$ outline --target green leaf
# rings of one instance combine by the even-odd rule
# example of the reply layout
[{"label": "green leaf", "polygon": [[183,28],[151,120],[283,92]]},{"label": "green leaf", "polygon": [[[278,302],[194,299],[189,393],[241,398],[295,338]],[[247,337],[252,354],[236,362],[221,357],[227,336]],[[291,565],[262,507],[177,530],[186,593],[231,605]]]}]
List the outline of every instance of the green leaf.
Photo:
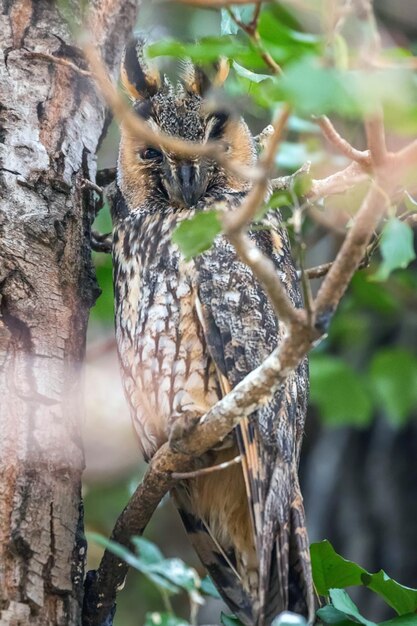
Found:
[{"label": "green leaf", "polygon": [[173,242],[177,244],[186,260],[190,259],[211,247],[215,238],[221,231],[221,226],[217,212],[213,210],[198,213],[191,219],[182,221],[175,230],[172,237]]},{"label": "green leaf", "polygon": [[377,402],[390,421],[397,425],[403,424],[417,406],[417,358],[408,351],[396,348],[379,351],[373,358],[370,369],[371,380]]},{"label": "green leaf", "polygon": [[351,287],[354,295],[356,307],[367,308],[382,314],[391,316],[399,312],[399,303],[397,299],[387,291],[384,285],[375,282],[371,282],[365,272],[357,272],[352,280]]},{"label": "green leaf", "polygon": [[152,567],[151,571],[160,575],[168,580],[175,585],[187,591],[195,590],[199,584],[199,578],[195,570],[187,565],[181,560],[177,558],[170,559],[166,559],[161,563]]},{"label": "green leaf", "polygon": [[136,556],[125,547],[111,540],[105,538],[95,533],[90,533],[89,538],[101,545],[120,558],[132,567],[145,575],[157,586],[173,594],[179,593],[181,587],[172,583],[165,574],[167,560],[164,560],[160,563],[155,563],[149,562],[139,556]]},{"label": "green leaf", "polygon": [[205,595],[210,596],[217,599],[221,599],[221,597],[211,578],[207,576],[201,580],[200,591]]},{"label": "green leaf", "polygon": [[243,626],[241,622],[236,616],[232,615],[228,615],[222,612],[221,611],[221,615],[220,620],[222,625],[225,626]]},{"label": "green leaf", "polygon": [[244,43],[235,35],[224,35],[220,36],[212,36],[202,38],[195,43],[186,43],[172,39],[166,39],[147,46],[147,53],[150,58],[160,56],[172,56],[178,58],[189,57],[194,63],[211,63],[218,60],[219,57],[224,57],[232,59],[244,65],[263,67],[264,64],[260,55],[255,46],[249,42]]},{"label": "green leaf", "polygon": [[380,249],[381,250],[382,262],[377,271],[371,278],[376,281],[383,281],[387,279],[391,272],[399,268],[406,268],[410,262],[416,258],[413,243],[413,231],[407,224],[394,217],[388,220],[382,231]]},{"label": "green leaf", "polygon": [[289,611],[285,611],[276,617],[272,622],[271,626],[307,626],[306,620],[301,616],[295,613]]},{"label": "green leaf", "polygon": [[362,616],[359,611],[358,608],[352,600],[344,589],[329,589],[330,597],[333,605],[335,609],[345,614],[348,618],[352,618],[365,626],[376,626],[375,622],[369,620]]},{"label": "green leaf", "polygon": [[261,211],[263,215],[267,210],[274,208],[280,208],[286,206],[291,206],[293,202],[292,198],[290,193],[286,191],[275,191],[270,198],[266,206],[264,211]]},{"label": "green leaf", "polygon": [[169,613],[164,613],[154,612],[152,613],[146,613],[145,619],[144,626],[190,626],[188,622],[174,615]]},{"label": "green leaf", "polygon": [[321,48],[322,39],[316,35],[296,30],[285,24],[276,16],[274,7],[262,12],[258,24],[258,31],[263,42],[270,42],[274,43],[278,41],[287,48],[298,47],[299,51],[319,52]]},{"label": "green leaf", "polygon": [[372,415],[372,404],[369,392],[361,376],[357,373],[346,363],[339,358],[327,355],[313,354],[310,361],[311,393],[311,402],[317,406],[320,412],[320,416],[327,425],[334,426],[347,425],[366,426],[370,422]]},{"label": "green leaf", "polygon": [[263,81],[268,79],[272,79],[271,75],[255,73],[247,69],[241,65],[234,61],[233,61],[232,65],[234,69],[239,76],[248,80],[252,82],[259,83]]},{"label": "green leaf", "polygon": [[138,555],[144,563],[153,564],[162,562],[164,558],[161,552],[157,546],[143,537],[133,536],[131,540],[136,549]]},{"label": "green leaf", "polygon": [[417,611],[417,590],[402,585],[393,580],[382,570],[375,574],[371,574],[355,563],[347,560],[336,553],[331,543],[325,540],[319,543],[313,543],[310,547],[314,585],[319,595],[328,596],[332,588],[343,588],[353,586],[365,586],[382,597],[398,614],[403,615]]},{"label": "green leaf", "polygon": [[[297,112],[302,115],[335,113],[349,117],[356,117],[362,114],[365,106],[355,88],[352,77],[346,72],[340,72],[336,69],[321,67],[314,58],[306,57],[287,68],[285,76],[280,79],[275,97],[279,96],[292,104]],[[273,84],[270,88],[268,85],[266,89],[273,89]]]},{"label": "green leaf", "polygon": [[379,595],[400,615],[404,615],[412,612],[416,613],[417,609],[417,590],[412,588],[407,587],[400,584],[391,578],[382,570],[374,574],[366,573],[362,575],[362,583],[370,589]]},{"label": "green leaf", "polygon": [[313,577],[314,585],[319,595],[328,597],[330,588],[343,588],[362,584],[361,575],[365,570],[353,562],[347,560],[337,554],[330,542],[326,540],[321,542],[311,544],[310,549]]},{"label": "green leaf", "polygon": [[132,541],[137,551],[140,562],[141,571],[146,574],[155,578],[160,582],[160,577],[176,588],[181,588],[188,592],[194,591],[198,589],[200,585],[200,580],[196,571],[177,558],[165,559],[157,546],[142,537],[133,537]]},{"label": "green leaf", "polygon": [[355,622],[347,618],[346,614],[338,610],[331,605],[327,605],[317,610],[317,615],[323,623],[331,625],[336,624],[339,626],[356,626],[358,622]]},{"label": "green leaf", "polygon": [[88,541],[92,541],[103,547],[111,552],[117,556],[122,560],[124,560],[127,564],[136,569],[140,569],[140,560],[127,548],[118,543],[106,538],[101,535],[97,533],[88,533],[86,534]]}]

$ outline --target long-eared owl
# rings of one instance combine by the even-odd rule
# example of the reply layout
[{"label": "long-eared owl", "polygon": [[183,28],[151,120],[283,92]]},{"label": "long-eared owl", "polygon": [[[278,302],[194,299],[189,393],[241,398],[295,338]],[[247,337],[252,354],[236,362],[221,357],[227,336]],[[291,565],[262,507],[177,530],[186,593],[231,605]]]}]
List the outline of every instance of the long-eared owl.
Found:
[{"label": "long-eared owl", "polygon": [[[248,267],[240,261],[228,240],[219,234],[211,249],[186,262],[171,237],[179,222],[218,205],[231,212],[242,203],[251,185],[210,159],[199,157],[184,159],[174,153],[148,145],[122,127],[118,171],[118,191],[113,208],[113,251],[116,333],[124,387],[130,405],[132,417],[145,458],[149,460],[168,439],[175,420],[187,414],[202,415],[256,367],[260,365],[281,340],[286,328],[276,317],[264,291]],[[217,465],[240,454],[241,462],[221,470],[178,482],[172,494],[192,543],[226,603],[247,626],[269,624],[279,612],[289,609],[313,618],[313,599],[307,536],[297,471],[305,415],[308,378],[305,362],[288,379],[271,400],[241,422],[224,442],[202,459],[202,465]],[[246,167],[256,163],[255,141],[243,119],[208,105],[206,95],[212,84],[203,70],[185,61],[180,83],[173,84],[145,61],[142,41],[134,40],[126,48],[122,68],[122,79],[133,100],[133,110],[155,130],[200,143],[221,139],[230,159]],[[249,236],[272,261],[295,306],[302,306],[297,277],[279,214],[271,211],[264,219],[263,228],[254,229]],[[225,64],[219,61],[213,83],[217,85],[226,78]]]}]

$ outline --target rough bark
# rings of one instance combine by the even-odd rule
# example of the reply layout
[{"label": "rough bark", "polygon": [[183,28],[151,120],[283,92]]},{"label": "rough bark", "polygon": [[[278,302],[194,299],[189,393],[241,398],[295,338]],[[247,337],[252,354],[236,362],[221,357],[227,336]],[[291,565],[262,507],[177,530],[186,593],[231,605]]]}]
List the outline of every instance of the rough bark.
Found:
[{"label": "rough bark", "polygon": [[[0,625],[72,626],[80,623],[84,551],[80,490],[83,456],[81,439],[82,397],[81,363],[84,354],[87,314],[97,292],[90,257],[91,192],[82,190],[82,178],[95,179],[95,153],[106,124],[106,110],[88,78],[66,66],[28,55],[29,50],[63,57],[78,65],[83,65],[66,20],[52,0],[0,0],[0,215]],[[135,22],[136,0],[90,1],[92,29],[111,72],[119,63],[122,46]],[[71,3],[72,19],[77,20],[80,2]]]}]

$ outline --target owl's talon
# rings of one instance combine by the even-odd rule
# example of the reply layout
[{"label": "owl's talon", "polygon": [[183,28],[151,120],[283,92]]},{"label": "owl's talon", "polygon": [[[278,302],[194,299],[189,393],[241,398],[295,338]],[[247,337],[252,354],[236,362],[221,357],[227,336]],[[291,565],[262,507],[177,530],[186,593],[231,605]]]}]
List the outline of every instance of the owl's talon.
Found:
[{"label": "owl's talon", "polygon": [[199,424],[201,416],[191,411],[184,411],[173,421],[170,432],[169,441],[170,446],[175,452],[188,453],[186,441],[187,438],[190,434]]}]

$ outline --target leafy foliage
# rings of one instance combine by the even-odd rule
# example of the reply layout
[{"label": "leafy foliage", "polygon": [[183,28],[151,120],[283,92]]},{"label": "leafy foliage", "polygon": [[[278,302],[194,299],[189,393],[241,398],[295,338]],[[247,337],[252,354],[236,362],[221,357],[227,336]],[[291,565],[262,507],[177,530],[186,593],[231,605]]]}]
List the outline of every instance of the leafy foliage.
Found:
[{"label": "leafy foliage", "polygon": [[409,352],[403,349],[382,349],[374,355],[370,367],[370,374],[376,403],[391,422],[398,426],[404,424],[411,412],[417,405],[417,359]]},{"label": "leafy foliage", "polygon": [[195,570],[179,559],[175,558],[168,559],[164,558],[158,547],[142,537],[133,537],[131,541],[135,547],[135,554],[127,548],[113,541],[106,539],[100,535],[92,533],[90,538],[115,554],[132,567],[142,573],[153,582],[159,590],[173,594],[177,594],[181,591],[187,591],[193,601],[200,602],[199,590],[201,586],[201,582]]},{"label": "leafy foliage", "polygon": [[360,376],[345,362],[339,358],[328,355],[315,355],[311,360],[310,378],[311,382],[311,402],[319,407],[322,418],[329,425],[351,424],[363,427],[369,423],[372,413],[372,404],[365,384]]},{"label": "leafy foliage", "polygon": [[405,269],[412,260],[416,259],[413,242],[413,231],[408,225],[393,216],[385,225],[382,231],[380,248],[382,257],[382,262],[372,279],[382,281],[387,279],[391,272],[399,268]]},{"label": "leafy foliage", "polygon": [[214,239],[221,231],[221,224],[217,212],[212,210],[196,214],[193,218],[181,222],[176,229],[173,235],[173,240],[179,247],[186,260],[188,260],[206,250],[210,248],[213,243]]},{"label": "leafy foliage", "polygon": [[[314,584],[318,594],[330,598],[330,604],[318,610],[317,614],[324,624],[341,624],[346,625],[359,623],[365,626],[375,626],[375,623],[363,617],[345,590],[346,587],[359,586],[364,586],[380,596],[391,607],[395,610],[399,617],[384,623],[395,625],[407,624],[407,620],[414,619],[412,623],[417,624],[416,612],[417,608],[417,590],[402,585],[393,580],[383,570],[373,575],[355,563],[347,560],[337,554],[331,544],[327,540],[310,546]],[[411,614],[415,615],[411,619]]]}]

